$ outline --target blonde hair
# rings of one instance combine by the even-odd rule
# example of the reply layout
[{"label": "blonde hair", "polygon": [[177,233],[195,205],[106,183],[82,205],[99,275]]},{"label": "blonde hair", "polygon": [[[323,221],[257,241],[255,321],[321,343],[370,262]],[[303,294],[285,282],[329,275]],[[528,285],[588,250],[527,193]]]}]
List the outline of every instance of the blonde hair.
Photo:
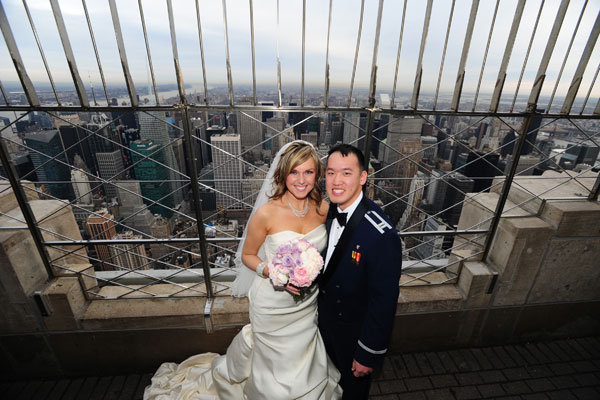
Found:
[{"label": "blonde hair", "polygon": [[281,198],[287,190],[286,183],[286,179],[292,170],[309,159],[313,160],[315,164],[315,181],[314,186],[308,197],[315,201],[318,213],[323,199],[323,193],[321,183],[324,173],[324,167],[315,149],[311,144],[304,142],[295,142],[288,146],[284,153],[282,154],[273,176],[273,181],[275,188],[273,193],[270,198],[276,200]]}]

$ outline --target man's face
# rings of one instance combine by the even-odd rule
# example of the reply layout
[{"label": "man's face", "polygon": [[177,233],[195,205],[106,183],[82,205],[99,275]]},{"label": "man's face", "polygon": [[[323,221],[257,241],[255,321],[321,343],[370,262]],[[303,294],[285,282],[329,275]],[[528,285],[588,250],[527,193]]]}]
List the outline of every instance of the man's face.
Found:
[{"label": "man's face", "polygon": [[367,171],[361,170],[357,156],[351,153],[344,157],[340,152],[335,152],[329,156],[327,161],[326,176],[326,188],[329,198],[332,203],[336,204],[343,210],[352,204],[358,198],[366,181],[367,177]]}]

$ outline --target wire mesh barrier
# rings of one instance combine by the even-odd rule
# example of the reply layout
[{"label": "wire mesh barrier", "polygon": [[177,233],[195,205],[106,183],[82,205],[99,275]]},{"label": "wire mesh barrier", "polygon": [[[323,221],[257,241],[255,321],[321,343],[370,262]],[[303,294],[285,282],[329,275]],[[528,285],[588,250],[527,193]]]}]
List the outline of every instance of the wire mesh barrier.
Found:
[{"label": "wire mesh barrier", "polygon": [[[596,43],[600,31],[599,4],[495,1],[494,8],[474,0],[470,7],[456,6],[455,2],[387,5],[361,0],[352,14],[359,24],[341,24],[331,0],[323,10],[323,41],[316,40],[307,29],[306,15],[317,5],[298,1],[298,14],[278,2],[274,17],[276,77],[263,86],[264,71],[255,63],[268,58],[262,45],[255,48],[255,35],[263,35],[265,27],[255,25],[254,9],[262,7],[249,0],[247,9],[235,10],[225,0],[216,6],[224,35],[223,58],[215,53],[214,25],[207,19],[201,1],[164,2],[165,13],[157,17],[154,8],[111,1],[90,11],[85,0],[79,5],[50,0],[48,14],[24,1],[0,3],[1,51],[7,52],[0,85],[1,178],[9,181],[0,187],[0,197],[12,193],[17,202],[0,210],[4,229],[28,228],[49,275],[77,275],[89,299],[226,295],[236,270],[234,259],[241,235],[273,157],[283,145],[298,138],[312,143],[325,162],[329,148],[343,141],[364,150],[368,177],[364,193],[382,207],[403,238],[403,286],[456,283],[463,261],[486,258],[501,219],[538,214],[547,201],[598,201],[599,103],[592,106],[600,56]],[[305,84],[305,69],[312,70],[315,47],[324,54],[325,73],[320,84]],[[295,15],[302,35],[295,44],[280,30]],[[85,85],[77,65],[93,70],[103,92],[98,98],[92,83]],[[234,50],[239,51],[239,30],[251,41],[243,71]],[[153,59],[159,40],[151,41],[163,29],[172,42],[158,53],[174,56]],[[337,53],[344,37],[357,37],[346,60]],[[301,74],[285,69],[292,51],[302,55],[296,62]],[[179,30],[175,22],[191,18],[195,32]],[[414,86],[406,86],[407,74],[406,62],[414,64]],[[486,210],[484,218],[474,218],[470,206]],[[524,28],[523,16],[535,16],[535,25]],[[195,68],[186,68],[193,41]],[[137,31],[120,22],[126,17],[139,25]],[[407,40],[408,31],[421,32],[420,40]],[[114,39],[100,33],[106,26],[113,27]],[[53,46],[60,43],[65,57],[58,57]],[[167,75],[163,58],[175,63]],[[228,29],[228,16],[236,21],[236,29]],[[247,84],[233,84],[237,72]],[[352,65],[345,75],[336,65]],[[65,222],[58,228],[49,222],[59,218]],[[77,28],[90,42],[80,43]],[[225,79],[217,80],[215,71],[225,72]],[[398,20],[388,18],[398,6]],[[513,21],[500,28],[499,18]],[[283,79],[298,76],[297,85]],[[250,25],[237,28],[242,18]],[[307,36],[313,39],[306,54]],[[184,84],[184,77],[198,86]],[[57,68],[59,60],[69,68]],[[365,51],[365,41],[373,44]]]}]

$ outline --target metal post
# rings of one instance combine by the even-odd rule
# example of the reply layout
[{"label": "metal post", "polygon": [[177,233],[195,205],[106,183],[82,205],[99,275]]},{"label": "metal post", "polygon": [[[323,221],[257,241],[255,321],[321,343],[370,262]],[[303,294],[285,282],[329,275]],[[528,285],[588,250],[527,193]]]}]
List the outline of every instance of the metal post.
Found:
[{"label": "metal post", "polygon": [[207,243],[205,235],[198,181],[196,161],[194,155],[194,149],[191,128],[191,124],[189,118],[188,107],[184,105],[181,109],[183,113],[183,118],[184,130],[183,128],[185,149],[187,154],[186,161],[190,176],[191,187],[194,200],[194,206],[196,217],[201,258],[205,282],[207,297],[210,298],[214,297],[211,280],[206,243]]},{"label": "metal post", "polygon": [[473,0],[468,24],[463,45],[461,57],[459,66],[450,111],[458,111],[459,104],[463,86],[465,75],[465,67],[467,60],[469,50],[474,28],[478,8],[479,4],[479,0]]},{"label": "metal post", "polygon": [[599,175],[597,177],[593,187],[588,197],[588,200],[593,201],[597,201],[600,191],[600,172]]},{"label": "metal post", "polygon": [[109,0],[109,5],[112,18],[116,41],[120,57],[123,72],[132,107],[138,107],[138,102],[135,87],[129,68],[120,24],[119,19],[118,12],[115,0]]},{"label": "metal post", "polygon": [[228,31],[227,16],[226,0],[222,0],[222,7],[224,27],[225,48],[226,62],[226,67],[228,87],[229,99],[229,104],[232,108],[234,105],[234,97],[232,77],[230,60],[229,49]]},{"label": "metal post", "polygon": [[330,40],[330,36],[332,17],[332,0],[329,0],[329,12],[327,34],[326,50],[325,75],[324,80],[325,84],[324,93],[324,105],[326,109],[328,106],[329,91],[330,79],[330,73],[329,56]]},{"label": "metal post", "polygon": [[580,86],[583,76],[596,43],[600,32],[600,13],[596,19],[592,30],[590,34],[584,50],[581,57],[565,99],[561,112],[562,113],[566,114],[570,113],[574,101]]},{"label": "metal post", "polygon": [[520,156],[523,146],[526,140],[530,124],[534,113],[532,112],[524,119],[519,139],[513,151],[511,168],[506,178],[498,201],[493,219],[490,228],[490,230],[485,242],[483,254],[483,261],[487,258],[503,211],[517,169]]},{"label": "metal post", "polygon": [[[8,155],[9,154],[4,141],[0,139],[0,160],[5,170],[13,191],[29,230],[31,234],[37,250],[43,263],[49,278],[53,278],[55,275],[50,262],[49,257],[46,251],[43,238],[40,230],[36,223],[36,219],[31,209],[24,192],[18,181],[18,175]],[[21,118],[25,116],[25,113]]]},{"label": "metal post", "polygon": [[175,71],[176,75],[179,94],[181,104],[186,104],[186,97],[184,85],[183,77],[179,62],[174,19],[172,5],[172,0],[167,0],[167,4],[169,24],[170,30],[172,49],[174,64]]},{"label": "metal post", "polygon": [[420,47],[418,59],[411,103],[411,109],[418,109],[418,99],[420,91],[422,78],[422,65],[429,27],[430,19],[432,10],[433,0],[428,0],[423,27]]},{"label": "metal post", "polygon": [[0,30],[1,30],[15,68],[26,97],[31,106],[39,106],[40,102],[32,82],[28,75],[19,51],[2,4],[0,2]]},{"label": "metal post", "polygon": [[370,159],[370,150],[372,139],[373,128],[374,122],[374,115],[377,109],[371,108],[367,109],[368,113],[367,118],[367,123],[365,136],[364,149],[365,160],[364,169],[368,172],[369,165]]},{"label": "metal post", "polygon": [[491,101],[489,111],[492,112],[496,112],[498,108],[507,73],[507,70],[510,59],[523,13],[525,4],[525,0],[520,0],[516,8],[510,32],[507,41],[501,65],[499,71]]},{"label": "metal post", "polygon": [[254,31],[253,5],[253,1],[249,0],[250,27],[251,39],[252,68],[253,86],[253,105],[257,105],[256,81],[255,55]]},{"label": "metal post", "polygon": [[62,44],[65,55],[71,74],[73,81],[81,106],[87,108],[90,106],[86,91],[77,67],[75,59],[68,35],[65,23],[59,5],[58,0],[50,0],[50,4],[52,9],[57,28]]},{"label": "metal post", "polygon": [[539,67],[528,101],[528,109],[535,111],[538,101],[546,75],[546,72],[555,46],[558,38],[567,9],[569,4],[569,0],[562,0],[557,13],[544,53],[540,62]]}]

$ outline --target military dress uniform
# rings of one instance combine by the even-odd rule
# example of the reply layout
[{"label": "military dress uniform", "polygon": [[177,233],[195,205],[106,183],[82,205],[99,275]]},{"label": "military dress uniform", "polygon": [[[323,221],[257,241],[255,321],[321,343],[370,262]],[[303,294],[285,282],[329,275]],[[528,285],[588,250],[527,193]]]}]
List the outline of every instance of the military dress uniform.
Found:
[{"label": "military dress uniform", "polygon": [[[351,370],[353,359],[367,367],[375,368],[381,364],[386,353],[396,311],[401,270],[402,252],[401,242],[397,232],[381,209],[372,201],[363,196],[349,219],[319,280],[320,293],[318,299],[318,325],[328,353],[334,363],[341,373],[341,385],[344,391],[344,399],[367,399],[371,377],[355,378]],[[327,220],[327,230],[330,235],[334,215],[337,211],[337,206],[332,203]],[[322,255],[326,258],[327,248]]]}]

